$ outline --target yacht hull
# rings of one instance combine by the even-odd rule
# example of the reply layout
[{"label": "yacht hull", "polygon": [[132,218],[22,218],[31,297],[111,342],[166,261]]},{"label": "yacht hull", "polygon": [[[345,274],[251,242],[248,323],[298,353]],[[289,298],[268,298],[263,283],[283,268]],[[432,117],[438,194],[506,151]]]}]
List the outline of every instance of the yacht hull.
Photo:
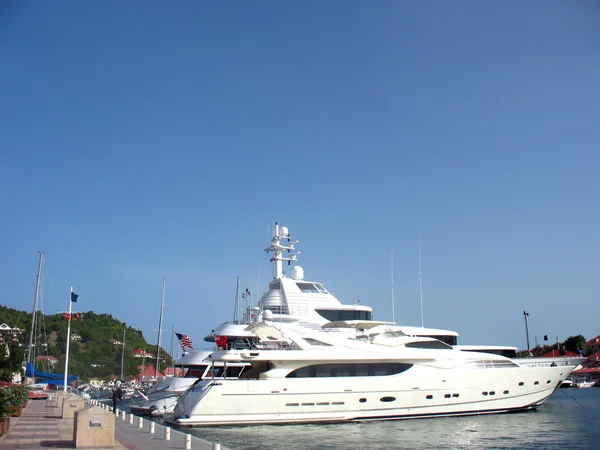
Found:
[{"label": "yacht hull", "polygon": [[190,390],[180,401],[172,414],[167,414],[163,419],[169,423],[180,427],[195,426],[235,425],[394,420],[451,416],[504,413],[535,409],[553,393],[570,371],[559,368],[536,369],[516,368],[464,372],[459,375],[447,373],[425,376],[425,371],[415,370],[414,376],[402,375],[373,378],[331,379],[324,378],[269,380],[226,380],[211,384],[202,390]]}]

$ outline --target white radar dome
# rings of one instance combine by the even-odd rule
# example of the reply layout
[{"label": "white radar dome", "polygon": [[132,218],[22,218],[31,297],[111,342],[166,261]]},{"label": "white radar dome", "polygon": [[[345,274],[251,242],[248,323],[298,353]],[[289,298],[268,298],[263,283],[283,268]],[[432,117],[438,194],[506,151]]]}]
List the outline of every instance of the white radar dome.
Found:
[{"label": "white radar dome", "polygon": [[302,267],[300,266],[294,266],[292,270],[291,276],[293,280],[303,280],[304,278],[304,272]]},{"label": "white radar dome", "polygon": [[265,309],[263,313],[263,320],[266,321],[272,321],[273,315],[272,311],[268,309]]},{"label": "white radar dome", "polygon": [[286,236],[288,236],[289,232],[288,233],[288,228],[286,227],[281,227],[280,230],[281,235]]}]

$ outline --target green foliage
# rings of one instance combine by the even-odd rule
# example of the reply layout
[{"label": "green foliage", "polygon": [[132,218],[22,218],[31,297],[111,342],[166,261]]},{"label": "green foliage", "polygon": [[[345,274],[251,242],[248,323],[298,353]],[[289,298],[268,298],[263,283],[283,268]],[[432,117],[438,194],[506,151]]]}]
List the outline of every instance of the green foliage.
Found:
[{"label": "green foliage", "polygon": [[583,350],[585,345],[586,339],[581,334],[576,336],[570,336],[565,340],[563,344],[565,349],[578,354],[580,349]]},{"label": "green foliage", "polygon": [[[90,311],[83,314],[83,320],[72,320],[71,325],[71,338],[69,362],[69,374],[78,375],[83,382],[95,377],[105,378],[111,375],[120,376],[123,346],[119,344],[115,345],[110,339],[123,342],[123,330],[125,329],[124,376],[136,376],[139,372],[138,366],[142,364],[142,360],[133,357],[133,351],[139,348],[155,355],[157,347],[146,342],[141,331],[133,328],[107,314],[98,314]],[[36,320],[41,329],[36,334],[36,355],[53,356],[58,360],[52,367],[48,362],[36,361],[35,366],[37,370],[55,373],[64,373],[67,326],[68,322],[64,320],[61,314],[46,315],[39,313]],[[0,381],[4,375],[10,378],[10,372],[19,371],[27,351],[32,317],[31,313],[16,310],[0,305],[0,323],[5,323],[12,327],[17,327],[23,330],[17,340],[11,343],[11,357],[10,368],[0,352]],[[171,358],[165,350],[161,348],[161,356],[166,359],[161,362],[162,369],[171,364]],[[146,360],[147,366],[155,362]]]},{"label": "green foliage", "polygon": [[11,405],[12,407],[11,401],[12,393],[8,391],[6,387],[0,387],[0,418],[9,417],[11,412]]}]

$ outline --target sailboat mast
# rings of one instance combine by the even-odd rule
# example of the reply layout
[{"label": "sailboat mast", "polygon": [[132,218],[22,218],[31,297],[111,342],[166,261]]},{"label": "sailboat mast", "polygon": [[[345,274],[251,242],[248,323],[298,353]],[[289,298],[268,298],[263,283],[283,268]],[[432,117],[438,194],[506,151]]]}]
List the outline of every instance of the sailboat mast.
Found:
[{"label": "sailboat mast", "polygon": [[32,362],[33,356],[32,354],[34,350],[35,340],[34,336],[35,334],[36,319],[40,286],[41,274],[43,265],[43,261],[44,253],[39,251],[39,261],[36,279],[36,287],[35,292],[31,327],[28,347],[27,360],[28,364]]},{"label": "sailboat mast", "polygon": [[124,323],[123,335],[122,346],[121,365],[121,371],[120,378],[123,382],[124,378],[124,359],[125,349],[126,329],[126,323]]},{"label": "sailboat mast", "polygon": [[163,278],[162,297],[161,302],[161,306],[159,322],[158,335],[157,349],[157,353],[155,375],[158,379],[159,366],[160,358],[160,346],[162,326],[164,307],[164,302],[166,283],[166,278]]},{"label": "sailboat mast", "polygon": [[529,331],[528,329],[528,319],[529,313],[528,313],[525,311],[523,311],[524,318],[525,322],[526,338],[527,350],[528,354],[530,351]]}]

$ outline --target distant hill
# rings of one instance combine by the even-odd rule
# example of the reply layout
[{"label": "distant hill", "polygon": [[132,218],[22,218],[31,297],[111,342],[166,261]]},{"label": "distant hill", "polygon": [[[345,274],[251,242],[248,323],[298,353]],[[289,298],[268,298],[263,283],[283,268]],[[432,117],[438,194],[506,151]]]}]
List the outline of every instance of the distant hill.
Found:
[{"label": "distant hill", "polygon": [[[156,346],[146,342],[141,331],[131,327],[107,314],[98,314],[90,311],[82,314],[71,322],[71,340],[69,362],[69,374],[78,375],[84,382],[94,377],[105,378],[111,375],[120,376],[121,370],[123,332],[125,328],[124,376],[132,376],[139,373],[138,366],[144,364],[154,366],[156,362]],[[67,327],[68,323],[62,314],[46,315],[38,312],[36,320],[35,356],[43,356],[42,360],[35,360],[35,368],[42,371],[60,373],[64,373]],[[8,365],[23,362],[26,358],[33,314],[0,305],[0,324],[4,323],[12,328],[20,328],[22,332],[15,335],[7,331],[0,331],[0,341],[7,344],[10,352],[10,362],[5,354],[0,360],[0,372],[7,369]],[[161,362],[158,370],[162,371],[172,363],[169,354],[161,348]],[[152,358],[134,358],[133,351],[141,349],[151,354]]]}]

